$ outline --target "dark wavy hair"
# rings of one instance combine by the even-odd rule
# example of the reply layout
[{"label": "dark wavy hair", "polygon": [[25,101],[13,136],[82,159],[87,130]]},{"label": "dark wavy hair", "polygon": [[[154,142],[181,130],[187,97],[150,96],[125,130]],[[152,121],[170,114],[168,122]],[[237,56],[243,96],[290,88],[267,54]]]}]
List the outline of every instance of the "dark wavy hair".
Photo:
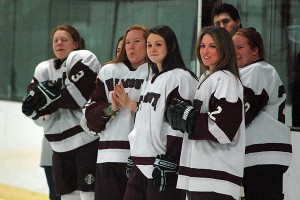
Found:
[{"label": "dark wavy hair", "polygon": [[[167,53],[165,57],[162,62],[162,71],[166,71],[171,70],[176,68],[180,68],[189,71],[193,77],[197,78],[195,74],[187,68],[185,64],[181,55],[177,38],[174,32],[169,26],[165,25],[159,25],[149,30],[150,34],[156,34],[162,37],[164,40],[166,44],[167,48]],[[158,68],[156,64],[154,63],[149,59],[148,58],[148,63],[152,70],[154,74],[159,74]]]},{"label": "dark wavy hair", "polygon": [[[231,18],[235,21],[240,20],[240,16],[238,11],[233,5],[225,3],[220,3],[222,4],[217,4],[213,9],[211,13],[212,25],[213,23],[214,17],[217,15],[219,15],[223,13],[228,13]],[[242,24],[240,22],[240,28],[242,28]]]}]

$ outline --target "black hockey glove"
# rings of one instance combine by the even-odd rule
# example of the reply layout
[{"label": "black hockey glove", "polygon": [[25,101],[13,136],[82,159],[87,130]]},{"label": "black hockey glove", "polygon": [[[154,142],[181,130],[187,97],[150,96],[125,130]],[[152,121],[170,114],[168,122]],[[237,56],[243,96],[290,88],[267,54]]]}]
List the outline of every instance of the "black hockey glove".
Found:
[{"label": "black hockey glove", "polygon": [[175,187],[177,183],[177,176],[178,178],[177,171],[178,169],[177,165],[173,160],[173,159],[164,155],[157,155],[153,167],[154,165],[154,169],[152,173],[153,181],[153,185],[155,188],[159,188],[160,193],[161,192],[166,190],[168,186],[169,187]]},{"label": "black hockey glove", "polygon": [[168,107],[167,112],[167,116],[170,126],[175,130],[179,130],[189,132],[187,133],[192,134],[194,125],[194,117],[196,112],[198,112],[193,106],[189,105],[186,101],[182,101],[178,99],[173,99],[172,104]]},{"label": "black hockey glove", "polygon": [[128,160],[126,168],[126,174],[127,178],[131,175],[132,169],[134,165],[132,160],[131,157],[128,157]]},{"label": "black hockey glove", "polygon": [[45,81],[40,83],[31,89],[25,97],[23,98],[22,111],[25,115],[32,119],[37,119],[41,116],[45,114],[45,109],[52,103],[57,100],[61,97],[61,91],[59,87],[51,82],[52,81]]}]

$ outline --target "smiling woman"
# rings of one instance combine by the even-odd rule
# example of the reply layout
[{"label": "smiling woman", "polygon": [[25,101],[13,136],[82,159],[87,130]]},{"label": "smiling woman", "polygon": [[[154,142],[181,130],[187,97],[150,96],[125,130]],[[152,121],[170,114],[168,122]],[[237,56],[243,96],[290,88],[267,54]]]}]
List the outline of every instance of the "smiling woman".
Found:
[{"label": "smiling woman", "polygon": [[213,73],[214,69],[217,64],[219,60],[218,52],[215,44],[213,38],[209,35],[204,35],[200,46],[200,55],[205,66],[208,66],[210,73]]},{"label": "smiling woman", "polygon": [[213,26],[203,28],[197,41],[197,57],[202,67],[206,70],[200,78],[200,82],[193,100],[193,104],[191,105],[181,101],[176,102],[169,106],[167,113],[168,120],[173,129],[182,131],[183,135],[182,152],[181,153],[177,188],[184,190],[191,199],[200,199],[211,200],[215,199],[230,200],[235,200],[239,199],[243,175],[245,143],[245,132],[243,96],[243,88],[239,78],[238,69],[236,63],[234,47],[231,36],[228,31],[222,28]]}]

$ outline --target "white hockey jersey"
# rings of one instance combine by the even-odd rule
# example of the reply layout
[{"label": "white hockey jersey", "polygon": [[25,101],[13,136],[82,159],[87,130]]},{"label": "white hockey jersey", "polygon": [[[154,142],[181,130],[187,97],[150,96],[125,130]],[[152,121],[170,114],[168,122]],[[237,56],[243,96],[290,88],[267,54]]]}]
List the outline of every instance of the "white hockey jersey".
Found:
[{"label": "white hockey jersey", "polygon": [[203,75],[200,80],[200,84],[194,98],[194,107],[198,109],[199,113],[195,114],[195,122],[193,134],[189,135],[185,132],[184,136],[180,161],[179,174],[177,188],[197,192],[214,192],[231,196],[238,199],[242,182],[244,164],[245,140],[244,106],[243,101],[243,88],[241,83],[233,74],[225,70],[223,71],[218,71],[206,77]]},{"label": "white hockey jersey", "polygon": [[148,64],[146,63],[141,65],[135,70],[131,70],[123,63],[114,63],[105,65],[100,69],[97,81],[96,89],[91,99],[91,103],[87,107],[85,113],[87,127],[92,131],[99,134],[100,136],[98,148],[98,152],[97,163],[114,162],[123,163],[127,163],[130,152],[130,147],[128,139],[128,135],[133,128],[135,113],[127,108],[121,108],[118,115],[108,121],[102,117],[102,112],[108,105],[111,101],[113,90],[115,85],[122,82],[126,93],[127,93],[131,100],[138,101],[144,80],[148,74]]},{"label": "white hockey jersey", "polygon": [[29,87],[29,89],[33,85],[43,81],[50,80],[60,85],[62,91],[62,95],[60,99],[52,103],[49,112],[51,113],[43,123],[45,136],[50,143],[53,150],[57,152],[64,152],[72,150],[91,142],[98,138],[91,137],[84,132],[80,125],[80,120],[83,116],[82,109],[89,98],[92,91],[94,90],[97,73],[101,66],[98,60],[94,54],[87,50],[78,50],[70,53],[66,60],[62,63],[60,67],[56,68],[55,65],[56,60],[52,59],[43,62],[38,65],[35,70],[34,77]]},{"label": "white hockey jersey", "polygon": [[197,85],[197,81],[189,72],[182,69],[177,68],[172,70],[163,72],[157,76],[151,75],[148,80],[144,83],[139,101],[139,105],[135,121],[134,128],[130,134],[129,134],[130,148],[132,159],[135,164],[147,178],[152,179],[153,164],[156,156],[161,154],[165,154],[171,157],[179,164],[179,160],[181,148],[183,133],[172,129],[170,125],[164,120],[165,111],[173,98],[185,99],[191,102],[195,94]]},{"label": "white hockey jersey", "polygon": [[239,69],[244,89],[246,114],[246,154],[245,167],[257,165],[270,164],[289,166],[291,161],[292,156],[291,133],[289,128],[285,124],[285,105],[286,95],[284,87],[278,74],[274,67],[264,61],[259,61]]}]

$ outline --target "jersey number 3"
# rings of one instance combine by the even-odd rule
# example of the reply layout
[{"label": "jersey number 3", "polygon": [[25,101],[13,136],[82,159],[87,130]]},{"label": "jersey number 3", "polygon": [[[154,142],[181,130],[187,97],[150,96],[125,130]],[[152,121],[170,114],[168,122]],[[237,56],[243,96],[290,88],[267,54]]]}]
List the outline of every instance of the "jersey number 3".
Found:
[{"label": "jersey number 3", "polygon": [[84,76],[84,72],[82,70],[80,71],[76,74],[71,76],[71,79],[75,82],[76,82],[81,78]]}]

